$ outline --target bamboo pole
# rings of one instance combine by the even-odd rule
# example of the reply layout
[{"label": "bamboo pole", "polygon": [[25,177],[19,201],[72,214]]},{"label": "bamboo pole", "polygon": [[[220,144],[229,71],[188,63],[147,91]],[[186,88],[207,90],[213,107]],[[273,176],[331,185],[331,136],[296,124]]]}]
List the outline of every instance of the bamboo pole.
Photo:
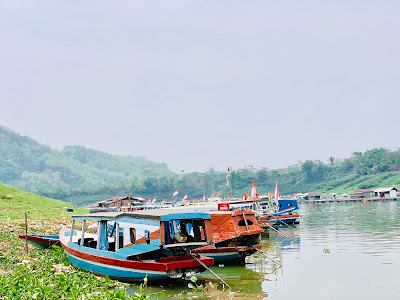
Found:
[{"label": "bamboo pole", "polygon": [[258,249],[252,245],[249,244],[247,245],[253,248],[258,252],[272,261],[278,265],[279,265],[280,269],[281,268],[284,266],[267,255],[262,251]]},{"label": "bamboo pole", "polygon": [[232,289],[223,279],[214,272],[199,259],[196,256],[196,255],[190,252],[188,253],[201,265],[213,275],[224,285],[231,291]]},{"label": "bamboo pole", "polygon": [[268,226],[279,234],[281,234],[283,236],[288,239],[292,239],[291,238],[287,236],[282,233],[281,233],[272,226],[267,223],[266,223]]},{"label": "bamboo pole", "polygon": [[25,242],[26,254],[28,254],[28,246],[27,237],[28,227],[27,218],[27,214],[25,211]]}]

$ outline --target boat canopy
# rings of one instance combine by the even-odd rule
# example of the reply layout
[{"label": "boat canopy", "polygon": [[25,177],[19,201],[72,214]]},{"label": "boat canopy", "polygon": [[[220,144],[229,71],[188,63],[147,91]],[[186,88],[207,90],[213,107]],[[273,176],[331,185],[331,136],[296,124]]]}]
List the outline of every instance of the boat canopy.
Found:
[{"label": "boat canopy", "polygon": [[161,221],[167,221],[179,219],[209,219],[211,218],[209,214],[201,212],[196,212],[177,209],[156,209],[152,210],[146,210],[126,212],[102,212],[77,215],[72,216],[72,220],[94,220],[99,221],[104,220],[108,221],[115,220],[123,218],[140,219],[156,220]]}]

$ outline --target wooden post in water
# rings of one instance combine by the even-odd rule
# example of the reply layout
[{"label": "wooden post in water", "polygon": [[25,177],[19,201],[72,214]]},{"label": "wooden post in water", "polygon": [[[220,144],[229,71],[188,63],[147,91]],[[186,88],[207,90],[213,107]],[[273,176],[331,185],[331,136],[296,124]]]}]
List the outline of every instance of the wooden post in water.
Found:
[{"label": "wooden post in water", "polygon": [[27,214],[25,211],[25,238],[26,244],[25,246],[26,250],[26,254],[28,254],[28,249],[27,234],[28,229],[27,218]]}]

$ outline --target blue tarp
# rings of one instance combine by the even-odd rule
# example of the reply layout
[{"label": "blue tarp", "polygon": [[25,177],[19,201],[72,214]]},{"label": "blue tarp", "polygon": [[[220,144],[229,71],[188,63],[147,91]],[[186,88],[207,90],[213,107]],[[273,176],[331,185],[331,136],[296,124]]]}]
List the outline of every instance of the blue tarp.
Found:
[{"label": "blue tarp", "polygon": [[107,234],[107,221],[100,221],[99,236],[99,241],[98,239],[99,246],[99,250],[108,250],[109,248],[109,246]]}]

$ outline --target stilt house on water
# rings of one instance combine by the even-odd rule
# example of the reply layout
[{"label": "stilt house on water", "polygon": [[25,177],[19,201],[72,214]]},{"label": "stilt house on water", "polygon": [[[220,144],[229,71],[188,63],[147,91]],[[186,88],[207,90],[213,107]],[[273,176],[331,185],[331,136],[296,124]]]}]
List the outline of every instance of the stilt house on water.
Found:
[{"label": "stilt house on water", "polygon": [[386,188],[378,188],[373,190],[373,193],[375,197],[386,198],[396,198],[398,190],[394,187],[388,187]]}]

